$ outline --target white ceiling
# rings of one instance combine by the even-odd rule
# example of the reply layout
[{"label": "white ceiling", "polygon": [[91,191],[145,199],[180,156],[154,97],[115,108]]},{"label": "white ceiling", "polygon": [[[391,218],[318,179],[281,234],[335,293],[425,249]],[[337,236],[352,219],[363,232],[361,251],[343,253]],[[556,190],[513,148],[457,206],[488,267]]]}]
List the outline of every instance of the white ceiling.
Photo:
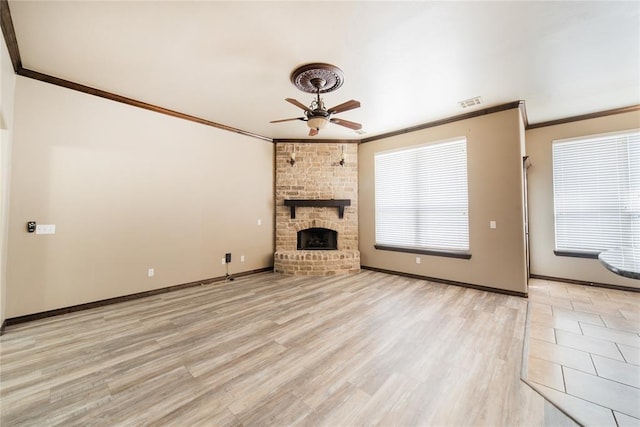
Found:
[{"label": "white ceiling", "polygon": [[455,2],[283,1],[279,2],[161,1],[55,1],[9,0],[23,67],[271,138],[305,138],[309,129],[300,121],[270,124],[270,120],[301,116],[301,110],[283,100],[289,96],[309,105],[314,96],[297,90],[288,79],[292,70],[308,62],[327,62],[343,69],[346,83],[337,91],[322,96],[329,107],[353,98],[361,101],[362,107],[335,116],[362,123],[366,136],[333,124],[322,130],[319,138],[359,139],[464,113],[457,101],[481,95],[484,107],[525,99],[529,124],[640,104],[640,2]]}]

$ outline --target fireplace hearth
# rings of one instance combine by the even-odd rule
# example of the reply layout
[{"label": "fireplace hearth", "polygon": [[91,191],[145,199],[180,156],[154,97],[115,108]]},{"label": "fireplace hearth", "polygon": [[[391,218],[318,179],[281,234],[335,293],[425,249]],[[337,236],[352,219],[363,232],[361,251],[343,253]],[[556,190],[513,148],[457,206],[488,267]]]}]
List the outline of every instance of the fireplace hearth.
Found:
[{"label": "fireplace hearth", "polygon": [[337,250],[337,231],[324,228],[308,228],[297,232],[297,250]]}]

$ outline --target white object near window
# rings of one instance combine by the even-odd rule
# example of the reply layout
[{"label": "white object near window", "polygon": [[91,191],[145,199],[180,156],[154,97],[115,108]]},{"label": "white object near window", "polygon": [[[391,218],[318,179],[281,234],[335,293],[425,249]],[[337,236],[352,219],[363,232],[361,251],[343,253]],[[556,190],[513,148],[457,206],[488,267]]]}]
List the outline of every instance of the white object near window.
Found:
[{"label": "white object near window", "polygon": [[425,250],[463,253],[469,251],[467,152],[466,137],[452,140],[428,144],[399,150],[380,152],[375,155],[375,219],[376,247],[380,249],[415,251]]},{"label": "white object near window", "polygon": [[557,254],[564,255],[596,254],[605,249],[640,245],[640,131],[633,131],[553,141],[552,147],[553,163],[553,180],[555,223],[555,245]]}]

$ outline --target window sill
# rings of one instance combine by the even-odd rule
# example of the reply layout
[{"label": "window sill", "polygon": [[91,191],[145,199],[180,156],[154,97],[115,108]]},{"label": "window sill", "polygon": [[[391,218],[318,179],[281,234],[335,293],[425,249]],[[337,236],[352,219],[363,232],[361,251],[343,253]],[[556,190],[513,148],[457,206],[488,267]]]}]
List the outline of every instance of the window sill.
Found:
[{"label": "window sill", "polygon": [[564,251],[554,250],[554,254],[557,256],[571,257],[582,258],[593,259],[597,259],[599,254],[599,252],[577,251]]},{"label": "window sill", "polygon": [[472,255],[468,252],[464,251],[442,250],[417,248],[403,247],[380,245],[374,245],[375,249],[382,250],[400,252],[417,254],[437,256],[453,258],[464,259],[470,259]]}]

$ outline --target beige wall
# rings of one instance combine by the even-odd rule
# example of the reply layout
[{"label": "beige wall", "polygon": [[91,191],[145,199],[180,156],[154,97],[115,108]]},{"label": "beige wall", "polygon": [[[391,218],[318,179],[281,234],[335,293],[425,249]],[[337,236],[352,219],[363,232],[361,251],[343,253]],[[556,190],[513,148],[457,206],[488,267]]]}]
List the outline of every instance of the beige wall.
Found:
[{"label": "beige wall", "polygon": [[6,280],[9,204],[10,177],[12,144],[15,83],[15,76],[4,38],[2,38],[0,49],[0,325],[5,321],[6,293]]},{"label": "beige wall", "polygon": [[[522,153],[521,130],[522,124],[518,108],[362,144],[359,146],[360,238],[361,265],[366,266],[450,280],[522,293],[527,291],[524,243]],[[469,260],[421,255],[421,264],[415,264],[416,254],[375,250],[374,156],[376,152],[453,138],[466,135],[468,143],[468,164],[470,227],[470,250],[473,257]],[[497,229],[490,229],[488,223],[493,220],[497,222]]]},{"label": "beige wall", "polygon": [[553,252],[555,245],[553,199],[552,157],[551,150],[552,140],[631,129],[640,127],[640,112],[627,113],[530,130],[526,131],[526,147],[532,163],[528,171],[529,209],[529,223],[531,258],[531,273],[544,276],[633,287],[640,288],[640,281],[621,277],[609,271],[600,264],[598,260],[556,256]]},{"label": "beige wall", "polygon": [[[274,146],[270,143],[166,116],[13,75],[6,47],[2,47],[2,89],[1,214],[0,323],[3,319],[225,275],[225,267],[220,261],[226,251],[234,253],[231,273],[272,266],[274,246]],[[359,145],[359,239],[362,265],[526,293],[522,189],[523,124],[518,109],[513,109]],[[468,137],[471,260],[421,255],[421,264],[415,264],[416,255],[374,249],[374,156],[376,152],[457,137]],[[553,256],[553,208],[551,166],[551,140],[640,127],[640,114],[636,112],[526,131],[526,151],[532,163],[529,173],[529,222],[532,274],[637,287],[639,282],[613,275],[594,260]],[[25,233],[26,221],[57,225],[57,234],[48,236]],[[147,278],[147,268],[155,268],[155,277]],[[497,230],[489,229],[490,220],[497,221]]]},{"label": "beige wall", "polygon": [[[12,172],[7,281],[7,318],[225,275],[221,260],[227,251],[233,254],[231,273],[273,266],[273,197],[274,149],[271,143],[140,109],[18,76],[16,83],[15,126]],[[56,225],[56,235],[28,234],[24,228],[28,220]],[[155,268],[155,277],[147,277],[147,268]]]}]

